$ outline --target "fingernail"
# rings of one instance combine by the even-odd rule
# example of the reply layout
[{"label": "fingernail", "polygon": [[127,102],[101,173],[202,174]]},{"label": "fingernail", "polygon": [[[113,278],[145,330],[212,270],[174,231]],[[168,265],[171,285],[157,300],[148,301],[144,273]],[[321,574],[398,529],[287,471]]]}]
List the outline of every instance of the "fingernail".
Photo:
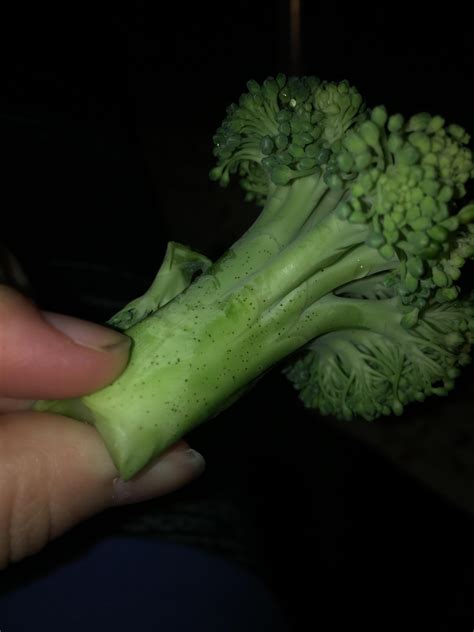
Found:
[{"label": "fingernail", "polygon": [[114,480],[113,491],[113,503],[119,505],[136,503],[158,497],[176,490],[200,475],[205,470],[205,461],[202,455],[193,449],[174,451],[161,457],[152,465],[129,481],[125,481],[119,478]]},{"label": "fingernail", "polygon": [[50,312],[43,312],[43,316],[48,323],[79,345],[98,350],[124,353],[130,346],[131,341],[129,337],[121,334],[112,329],[73,317]]}]

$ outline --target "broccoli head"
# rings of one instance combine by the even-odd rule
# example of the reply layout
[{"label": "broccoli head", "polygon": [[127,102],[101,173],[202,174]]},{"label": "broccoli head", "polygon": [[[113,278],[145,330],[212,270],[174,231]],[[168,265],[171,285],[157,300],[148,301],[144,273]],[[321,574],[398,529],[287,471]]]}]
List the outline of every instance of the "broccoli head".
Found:
[{"label": "broccoli head", "polygon": [[36,409],[59,412],[94,424],[102,435],[123,478],[129,478],[186,432],[232,403],[270,367],[280,365],[308,408],[344,419],[371,419],[390,414],[400,415],[407,404],[450,392],[462,367],[468,364],[474,333],[474,300],[461,287],[461,269],[474,255],[474,206],[467,194],[474,172],[468,134],[459,126],[424,112],[407,117],[388,113],[384,106],[368,107],[359,92],[347,82],[326,82],[314,77],[288,78],[281,74],[262,83],[248,82],[248,91],[231,107],[213,139],[216,164],[209,177],[226,187],[232,176],[239,177],[246,199],[262,207],[253,224],[216,262],[172,242],[150,291],[128,305],[110,320],[110,325],[126,331],[134,343],[129,366],[111,386],[79,399],[55,402],[37,402]]}]

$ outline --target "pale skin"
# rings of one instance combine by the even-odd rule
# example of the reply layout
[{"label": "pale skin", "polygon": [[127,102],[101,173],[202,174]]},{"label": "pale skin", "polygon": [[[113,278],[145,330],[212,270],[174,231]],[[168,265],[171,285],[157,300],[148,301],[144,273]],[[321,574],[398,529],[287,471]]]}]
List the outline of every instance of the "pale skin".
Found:
[{"label": "pale skin", "polygon": [[93,427],[59,415],[31,412],[29,408],[33,400],[77,397],[98,389],[114,380],[125,368],[129,352],[128,339],[113,330],[64,315],[43,312],[27,298],[5,285],[0,285],[0,568],[37,552],[51,540],[92,515],[112,506],[137,502],[174,491],[197,477],[204,469],[204,459],[183,441],[178,442],[143,472],[127,483],[121,481],[100,436]]}]

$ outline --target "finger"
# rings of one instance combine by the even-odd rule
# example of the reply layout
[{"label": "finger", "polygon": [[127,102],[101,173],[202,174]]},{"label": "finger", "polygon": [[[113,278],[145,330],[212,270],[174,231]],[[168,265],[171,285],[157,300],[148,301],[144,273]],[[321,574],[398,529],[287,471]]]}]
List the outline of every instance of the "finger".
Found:
[{"label": "finger", "polygon": [[57,399],[79,396],[98,389],[110,383],[124,370],[128,357],[130,339],[111,329],[64,315],[42,312],[29,300],[11,288],[0,286],[0,395],[4,397],[32,399]]},{"label": "finger", "polygon": [[31,409],[34,402],[31,400],[22,399],[4,398],[0,397],[0,413],[12,412]]},{"label": "finger", "polygon": [[48,542],[81,521],[104,509],[115,505],[128,504],[163,495],[183,486],[201,473],[204,468],[204,459],[183,441],[175,445],[138,476],[127,482],[121,481],[99,434],[92,427],[62,416],[31,412],[5,415],[0,426],[0,568],[39,550]]}]

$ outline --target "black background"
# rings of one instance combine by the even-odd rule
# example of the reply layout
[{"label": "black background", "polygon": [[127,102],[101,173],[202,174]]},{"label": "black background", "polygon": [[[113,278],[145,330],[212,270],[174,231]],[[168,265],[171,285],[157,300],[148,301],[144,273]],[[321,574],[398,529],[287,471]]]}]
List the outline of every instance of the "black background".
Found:
[{"label": "black background", "polygon": [[[227,105],[238,98],[250,77],[260,80],[279,71],[292,72],[289,52],[287,2],[198,3],[169,5],[129,2],[126,8],[29,8],[23,15],[3,19],[1,112],[4,165],[3,190],[8,230],[2,237],[20,256],[32,275],[51,257],[126,264],[129,270],[147,271],[157,267],[164,243],[172,236],[216,256],[227,243],[227,235],[208,237],[208,232],[220,232],[200,205],[180,210],[180,196],[191,188],[187,176],[193,170],[200,204],[223,205],[222,192],[206,178],[212,164],[211,137],[223,118]],[[449,16],[433,10],[348,7],[340,10],[325,3],[302,2],[302,54],[298,72],[336,80],[345,78],[358,87],[371,106],[383,101],[391,111],[410,113],[426,110],[439,113],[469,129],[471,110],[469,92],[473,63],[472,38],[460,11]]]},{"label": "black background", "polygon": [[[244,91],[246,80],[294,70],[336,80],[346,78],[358,87],[369,104],[385,103],[390,112],[432,111],[473,130],[471,93],[474,53],[467,9],[452,4],[447,11],[389,4],[377,8],[345,7],[337,3],[303,2],[301,65],[293,69],[289,56],[287,2],[242,2],[228,3],[127,3],[126,8],[76,7],[26,9],[3,20],[0,122],[3,165],[0,239],[16,253],[30,277],[35,298],[44,307],[103,320],[109,308],[139,293],[153,276],[169,238],[188,243],[215,258],[245,227],[255,211],[236,199],[236,187],[222,191],[206,177],[212,162],[212,135],[222,119],[227,105]],[[270,585],[292,620],[302,625],[322,612],[388,612],[394,614],[473,616],[473,580],[472,519],[402,475],[372,452],[305,414],[281,376],[273,374],[228,413],[192,435],[195,444],[208,458],[208,473],[177,498],[184,502],[210,498],[232,499],[251,526],[254,566]],[[161,507],[172,512],[173,500],[164,500]]]}]

